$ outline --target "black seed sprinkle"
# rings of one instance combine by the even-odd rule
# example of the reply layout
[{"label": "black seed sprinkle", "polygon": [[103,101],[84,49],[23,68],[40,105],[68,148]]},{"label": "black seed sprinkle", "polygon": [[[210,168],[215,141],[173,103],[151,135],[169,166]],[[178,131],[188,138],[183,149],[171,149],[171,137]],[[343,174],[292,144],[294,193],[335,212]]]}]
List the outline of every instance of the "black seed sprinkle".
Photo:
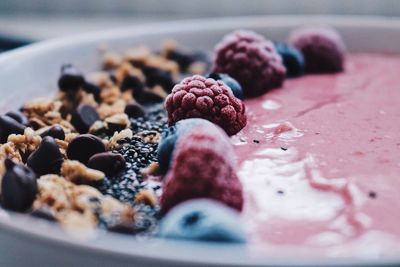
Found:
[{"label": "black seed sprinkle", "polygon": [[254,139],[253,142],[257,144],[261,143],[260,142],[259,140]]},{"label": "black seed sprinkle", "polygon": [[284,191],[282,190],[277,190],[277,194],[283,195],[284,193]]},{"label": "black seed sprinkle", "polygon": [[375,198],[377,197],[377,193],[373,191],[370,191],[368,195],[369,197],[374,199]]},{"label": "black seed sprinkle", "polygon": [[[136,232],[140,232],[149,233],[154,229],[158,222],[157,218],[159,210],[159,206],[154,208],[147,205],[139,204],[134,204],[135,195],[144,188],[148,188],[158,192],[161,188],[160,186],[151,184],[142,178],[141,170],[149,166],[152,162],[156,161],[157,148],[158,144],[147,143],[137,135],[130,139],[120,141],[122,146],[113,152],[120,153],[124,158],[126,162],[125,170],[119,174],[113,177],[107,177],[101,181],[93,185],[99,189],[104,194],[112,196],[117,199],[134,207],[136,212],[136,217],[134,228]],[[167,120],[165,111],[162,105],[153,105],[147,112],[145,116],[136,118],[131,118],[131,128],[134,134],[144,131],[151,131],[162,132],[167,126]],[[112,222],[107,221],[102,221],[102,226],[105,227],[112,225]]]},{"label": "black seed sprinkle", "polygon": [[281,146],[281,150],[286,151],[288,150],[288,148],[282,147]]}]

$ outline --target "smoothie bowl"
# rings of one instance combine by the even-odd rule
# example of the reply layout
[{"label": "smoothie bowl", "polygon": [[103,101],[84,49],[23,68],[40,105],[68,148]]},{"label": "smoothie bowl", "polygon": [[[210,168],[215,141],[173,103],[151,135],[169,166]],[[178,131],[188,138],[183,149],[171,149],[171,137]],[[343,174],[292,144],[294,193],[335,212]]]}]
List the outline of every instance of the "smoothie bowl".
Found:
[{"label": "smoothie bowl", "polygon": [[[125,266],[136,263],[148,266],[207,265],[247,266],[282,265],[394,265],[399,262],[400,242],[398,181],[400,148],[398,100],[400,96],[398,72],[400,65],[400,22],[372,18],[334,17],[257,17],[171,23],[88,35],[45,42],[0,56],[1,104],[0,129],[2,170],[1,193],[1,251],[10,255],[3,264],[70,266],[76,264]],[[24,250],[24,258],[17,254]]]}]

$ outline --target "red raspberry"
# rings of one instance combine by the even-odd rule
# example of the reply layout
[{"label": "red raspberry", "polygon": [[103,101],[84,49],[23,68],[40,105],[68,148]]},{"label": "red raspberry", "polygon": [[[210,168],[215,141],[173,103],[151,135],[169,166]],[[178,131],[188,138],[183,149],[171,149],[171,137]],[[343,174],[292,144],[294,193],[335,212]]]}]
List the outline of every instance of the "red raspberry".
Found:
[{"label": "red raspberry", "polygon": [[216,81],[211,78],[207,78],[197,75],[185,79],[174,87],[171,93],[167,96],[165,104],[168,115],[169,124],[172,125],[180,120],[190,118],[202,118],[210,121],[220,126],[226,131],[228,135],[233,135],[240,131],[246,125],[247,121],[245,113],[245,107],[241,100],[236,98],[233,94],[231,89],[221,81]]},{"label": "red raspberry", "polygon": [[235,172],[235,157],[233,149],[226,134],[216,126],[212,125],[199,125],[181,137],[174,152],[171,167],[169,171],[164,178],[163,187],[163,193],[161,197],[161,210],[164,214],[173,207],[180,203],[190,199],[201,198],[210,198],[221,202],[235,209],[241,211],[243,206],[243,193],[241,184]]},{"label": "red raspberry", "polygon": [[305,59],[306,69],[308,72],[315,73],[332,73],[342,71],[344,63],[345,46],[340,34],[333,29],[327,28],[304,28],[293,31],[289,38],[289,42],[300,50],[303,54]]},{"label": "red raspberry", "polygon": [[241,84],[245,96],[252,97],[260,95],[266,92],[270,89],[282,86],[286,74],[286,70],[283,64],[280,56],[276,51],[272,42],[265,39],[262,36],[250,31],[236,31],[227,35],[215,48],[215,55],[213,68],[213,72],[226,73],[234,78]]}]

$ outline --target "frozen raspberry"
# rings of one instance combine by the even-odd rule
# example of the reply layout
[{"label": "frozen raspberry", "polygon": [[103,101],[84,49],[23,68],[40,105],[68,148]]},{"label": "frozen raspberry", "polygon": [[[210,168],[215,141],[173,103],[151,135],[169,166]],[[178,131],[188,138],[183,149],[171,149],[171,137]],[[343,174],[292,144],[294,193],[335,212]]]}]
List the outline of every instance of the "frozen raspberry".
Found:
[{"label": "frozen raspberry", "polygon": [[293,31],[289,38],[289,42],[300,50],[304,55],[306,67],[306,71],[312,73],[333,73],[342,71],[344,63],[345,45],[339,33],[332,29],[328,28],[303,28]]},{"label": "frozen raspberry", "polygon": [[213,72],[225,73],[231,76],[239,82],[242,87],[246,97],[254,97],[262,94],[273,88],[280,87],[283,83],[285,77],[286,71],[281,58],[275,49],[273,43],[263,38],[262,36],[250,31],[236,31],[226,36],[217,46],[216,45]]},{"label": "frozen raspberry", "polygon": [[245,113],[245,107],[241,100],[236,98],[233,94],[231,89],[221,81],[216,81],[211,78],[207,78],[197,75],[185,79],[174,87],[171,93],[167,96],[165,104],[168,115],[169,124],[174,125],[177,121],[189,118],[202,118],[210,121],[220,126],[226,131],[228,135],[233,135],[240,131],[246,125],[247,121]]},{"label": "frozen raspberry", "polygon": [[163,193],[161,197],[161,209],[164,214],[176,205],[189,199],[208,198],[219,201],[241,212],[243,204],[243,194],[241,184],[235,172],[234,164],[235,166],[234,152],[228,138],[224,132],[216,126],[211,124],[207,125],[202,124],[191,129],[191,131],[181,137],[174,151],[171,167],[163,180]]}]

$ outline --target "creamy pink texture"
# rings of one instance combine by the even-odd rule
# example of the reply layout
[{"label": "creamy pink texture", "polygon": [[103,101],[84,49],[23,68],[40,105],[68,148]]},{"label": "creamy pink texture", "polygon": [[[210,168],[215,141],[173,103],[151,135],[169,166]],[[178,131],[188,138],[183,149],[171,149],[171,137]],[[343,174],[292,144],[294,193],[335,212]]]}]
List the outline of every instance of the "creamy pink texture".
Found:
[{"label": "creamy pink texture", "polygon": [[260,97],[245,101],[249,124],[236,136],[232,138],[239,161],[239,175],[245,190],[245,205],[244,216],[253,242],[258,248],[282,246],[326,247],[334,254],[347,254],[349,245],[353,250],[365,250],[372,245],[377,258],[388,250],[400,252],[400,60],[400,55],[351,54],[347,58],[345,73],[330,75],[310,75],[286,81],[284,87],[270,92]]}]

